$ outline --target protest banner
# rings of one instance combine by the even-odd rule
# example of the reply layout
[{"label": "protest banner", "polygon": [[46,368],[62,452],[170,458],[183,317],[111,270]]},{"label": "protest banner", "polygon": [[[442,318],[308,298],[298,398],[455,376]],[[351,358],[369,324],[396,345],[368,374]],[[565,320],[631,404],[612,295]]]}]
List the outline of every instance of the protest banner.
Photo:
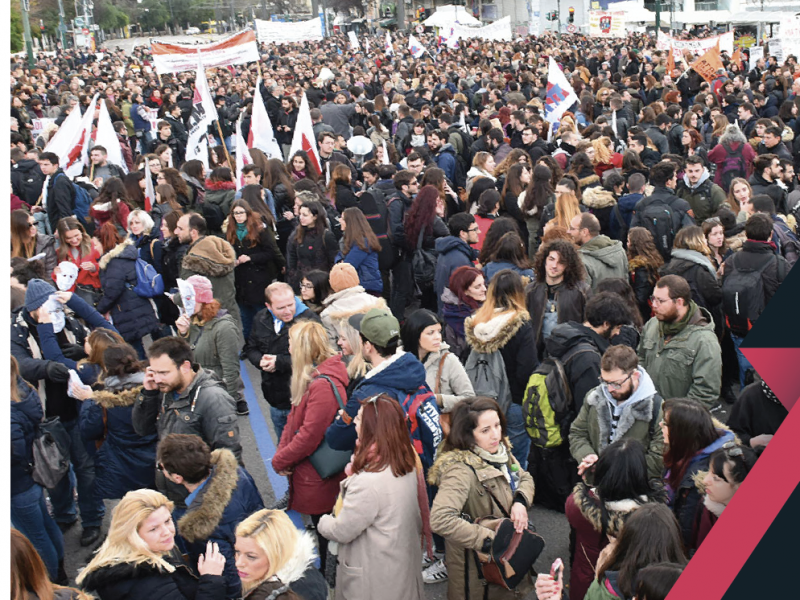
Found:
[{"label": "protest banner", "polygon": [[34,139],[38,138],[39,136],[43,134],[48,125],[55,122],[57,120],[54,118],[38,118],[32,120],[33,128],[31,132]]},{"label": "protest banner", "polygon": [[678,62],[682,59],[684,52],[688,51],[695,56],[700,56],[719,44],[719,48],[720,52],[724,51],[732,56],[734,50],[733,41],[733,31],[720,35],[702,39],[682,40],[678,40],[673,38],[667,34],[659,33],[656,43],[656,48],[663,51],[671,51],[675,61]]},{"label": "protest banner", "polygon": [[155,68],[158,73],[175,73],[185,71],[191,71],[197,69],[198,53],[201,55],[203,63],[206,68],[220,67],[259,61],[259,56],[255,34],[252,30],[246,30],[219,41],[208,44],[198,45],[191,45],[171,43],[165,43],[154,41],[151,46]]},{"label": "protest banner", "polygon": [[711,83],[718,77],[718,70],[724,68],[720,57],[720,52],[718,46],[714,46],[694,62],[690,67],[708,82]]},{"label": "protest banner", "polygon": [[321,19],[319,17],[306,21],[293,23],[268,21],[256,19],[256,33],[259,42],[280,44],[287,43],[294,43],[308,41],[318,41],[323,39],[321,27]]},{"label": "protest banner", "polygon": [[[795,17],[780,24],[780,32],[779,37],[781,41],[781,46],[783,53],[787,56],[791,54],[796,56],[800,55],[800,18]],[[782,64],[782,59],[778,64]]]},{"label": "protest banner", "polygon": [[477,39],[493,41],[512,41],[512,35],[510,15],[501,19],[483,27],[470,27],[456,23],[453,23],[450,27],[444,28],[446,32],[443,37],[448,40],[459,39]]},{"label": "protest banner", "polygon": [[589,36],[594,37],[610,38],[617,37],[623,37],[626,35],[625,28],[625,12],[593,11],[589,11]]}]

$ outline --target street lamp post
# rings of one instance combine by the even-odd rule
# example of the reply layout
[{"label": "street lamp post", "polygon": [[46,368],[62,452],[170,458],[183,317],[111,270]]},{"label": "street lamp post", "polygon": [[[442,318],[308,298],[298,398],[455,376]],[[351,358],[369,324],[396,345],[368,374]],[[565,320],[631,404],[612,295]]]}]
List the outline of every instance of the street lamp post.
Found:
[{"label": "street lamp post", "polygon": [[34,59],[31,33],[29,19],[29,0],[21,0],[21,14],[23,23],[24,35],[24,40],[29,66],[33,69],[35,63]]}]

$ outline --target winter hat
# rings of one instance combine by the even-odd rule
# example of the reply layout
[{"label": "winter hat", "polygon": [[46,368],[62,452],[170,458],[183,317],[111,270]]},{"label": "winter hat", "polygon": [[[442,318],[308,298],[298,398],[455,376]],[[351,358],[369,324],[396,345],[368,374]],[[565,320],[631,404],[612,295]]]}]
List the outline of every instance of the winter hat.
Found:
[{"label": "winter hat", "polygon": [[195,292],[195,301],[204,304],[214,301],[212,284],[207,278],[199,275],[193,275],[186,280],[193,288]]},{"label": "winter hat", "polygon": [[334,293],[360,285],[360,281],[356,270],[350,263],[337,263],[332,269],[329,276],[329,280],[330,286]]},{"label": "winter hat", "polygon": [[28,312],[39,309],[55,292],[53,286],[40,279],[33,279],[28,282],[25,298],[25,306]]}]

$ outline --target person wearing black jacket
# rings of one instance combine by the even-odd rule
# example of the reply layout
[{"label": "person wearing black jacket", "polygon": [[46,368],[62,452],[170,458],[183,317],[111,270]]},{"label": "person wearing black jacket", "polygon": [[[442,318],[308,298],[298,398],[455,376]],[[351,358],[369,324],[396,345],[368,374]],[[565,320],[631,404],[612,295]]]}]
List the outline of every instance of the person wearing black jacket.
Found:
[{"label": "person wearing black jacket", "polygon": [[270,121],[277,124],[279,121],[279,116],[281,109],[281,101],[277,98],[275,94],[280,95],[282,90],[276,85],[267,86],[262,82],[260,90]]},{"label": "person wearing black jacket", "polygon": [[406,257],[403,249],[406,247],[405,231],[403,225],[406,212],[411,208],[413,198],[419,190],[419,184],[414,173],[408,170],[398,172],[393,178],[394,184],[397,191],[395,195],[387,199],[389,233],[395,253],[392,269],[392,282],[390,309],[396,318],[402,322],[404,316],[405,308],[413,298],[414,288],[413,276],[410,259]]},{"label": "person wearing black jacket", "polygon": [[291,391],[290,386],[292,370],[288,331],[295,322],[303,320],[313,320],[320,322],[319,317],[296,297],[293,290],[286,283],[276,282],[269,285],[265,290],[266,308],[255,315],[250,333],[241,355],[262,371],[262,393],[270,408],[270,415],[279,441],[281,437],[291,408]]},{"label": "person wearing black jacket", "polygon": [[305,201],[301,206],[298,212],[298,226],[289,238],[287,246],[287,266],[286,273],[289,283],[299,292],[300,281],[306,272],[316,269],[328,271],[333,267],[338,250],[338,246],[335,236],[326,225],[326,210],[319,201]]},{"label": "person wearing black jacket", "polygon": [[[11,180],[13,193],[23,201],[33,206],[37,203],[41,195],[45,177],[41,170],[39,163],[35,160],[25,158],[24,152],[15,148],[11,153],[12,166],[11,171]],[[16,154],[19,158],[15,161]]]},{"label": "person wearing black jacket", "polygon": [[766,445],[777,431],[788,414],[787,409],[757,373],[754,382],[744,387],[732,408],[727,424],[739,438],[743,444],[753,447]]},{"label": "person wearing black jacket", "polygon": [[45,190],[46,199],[43,200],[51,231],[56,232],[59,220],[65,217],[70,217],[75,215],[76,200],[72,182],[59,166],[60,160],[57,154],[50,152],[41,153],[39,163],[42,173],[48,178]]}]

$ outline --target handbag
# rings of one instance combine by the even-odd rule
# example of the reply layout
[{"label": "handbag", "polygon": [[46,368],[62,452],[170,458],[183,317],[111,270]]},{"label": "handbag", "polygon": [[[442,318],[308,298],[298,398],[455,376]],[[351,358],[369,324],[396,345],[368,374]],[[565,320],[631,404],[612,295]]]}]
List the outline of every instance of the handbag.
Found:
[{"label": "handbag", "polygon": [[[341,451],[332,449],[324,437],[319,447],[309,456],[310,462],[318,474],[322,479],[326,479],[342,472],[349,462],[353,454],[352,450]],[[334,382],[327,375],[318,375],[318,377],[327,381],[331,386],[332,390],[341,410],[345,409],[341,396]]]},{"label": "handbag", "polygon": [[423,248],[425,227],[423,226],[419,234],[417,244],[412,256],[412,271],[415,283],[420,289],[429,287],[433,284],[436,272],[437,256],[435,252]]},{"label": "handbag", "polygon": [[38,425],[38,429],[33,442],[33,462],[31,476],[36,483],[48,489],[54,488],[68,472],[70,464],[70,436],[61,422],[59,417],[55,416],[46,419]]},{"label": "handbag", "polygon": [[91,306],[96,308],[103,296],[102,291],[90,285],[77,284],[74,293]]}]

